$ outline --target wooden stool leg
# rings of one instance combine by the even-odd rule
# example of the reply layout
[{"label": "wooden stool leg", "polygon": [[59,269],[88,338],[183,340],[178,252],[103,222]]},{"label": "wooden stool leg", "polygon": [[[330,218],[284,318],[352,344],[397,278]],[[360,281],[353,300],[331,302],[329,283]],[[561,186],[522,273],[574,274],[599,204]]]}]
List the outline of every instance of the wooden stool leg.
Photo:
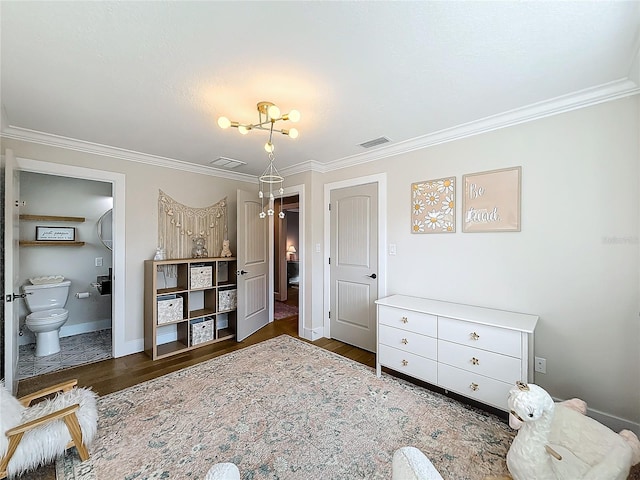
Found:
[{"label": "wooden stool leg", "polygon": [[89,454],[87,449],[83,442],[81,429],[75,413],[73,413],[64,417],[65,424],[66,424],[72,439],[74,443],[79,454],[81,460],[84,461],[89,458]]},{"label": "wooden stool leg", "polygon": [[0,478],[7,478],[7,472],[8,464],[16,450],[20,441],[25,433],[21,432],[16,434],[9,437],[9,442],[7,450],[5,456],[0,459]]}]

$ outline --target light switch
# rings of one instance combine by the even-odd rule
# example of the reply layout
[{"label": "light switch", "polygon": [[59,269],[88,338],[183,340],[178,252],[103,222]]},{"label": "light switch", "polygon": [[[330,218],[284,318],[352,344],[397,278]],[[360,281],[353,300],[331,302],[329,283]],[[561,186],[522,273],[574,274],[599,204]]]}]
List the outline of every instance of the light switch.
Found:
[{"label": "light switch", "polygon": [[321,247],[320,243],[316,243],[315,247],[315,251],[316,253],[320,253],[321,251]]},{"label": "light switch", "polygon": [[95,260],[95,266],[98,267],[104,266],[103,265],[103,257],[96,257]]},{"label": "light switch", "polygon": [[389,255],[396,255],[397,251],[396,244],[389,244]]}]

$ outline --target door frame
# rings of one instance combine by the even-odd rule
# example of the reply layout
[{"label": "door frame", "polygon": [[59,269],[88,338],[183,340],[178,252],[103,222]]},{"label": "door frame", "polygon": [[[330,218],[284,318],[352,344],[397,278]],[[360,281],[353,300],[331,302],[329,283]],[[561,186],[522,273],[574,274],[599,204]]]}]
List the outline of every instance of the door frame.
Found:
[{"label": "door frame", "polygon": [[125,293],[126,271],[125,254],[126,250],[125,239],[125,174],[100,170],[16,157],[16,170],[23,171],[112,183],[113,211],[113,227],[112,314],[112,356],[116,358],[139,351],[137,339],[127,344],[125,336]]},{"label": "door frame", "polygon": [[[298,229],[300,252],[296,253],[299,263],[299,275],[300,279],[298,293],[298,335],[307,340],[313,340],[311,328],[304,328],[305,308],[305,293],[306,289],[305,270],[305,253],[307,249],[305,241],[305,184],[300,184],[284,188],[283,198],[295,195],[298,195],[299,201],[299,222]],[[275,263],[272,256],[271,262],[272,280],[272,286],[270,294],[271,298],[274,298],[273,277],[273,273],[275,269]],[[273,256],[273,247],[271,250]],[[273,238],[273,232],[271,236]]]},{"label": "door frame", "polygon": [[371,183],[377,183],[378,209],[378,286],[377,298],[383,298],[386,294],[387,288],[386,281],[387,261],[386,254],[387,232],[386,220],[387,190],[387,173],[382,173],[328,183],[324,185],[324,251],[323,255],[324,263],[324,279],[323,324],[323,336],[331,339],[329,314],[330,306],[330,288],[331,284],[329,259],[331,242],[330,213],[329,207],[332,190],[358,186]]}]

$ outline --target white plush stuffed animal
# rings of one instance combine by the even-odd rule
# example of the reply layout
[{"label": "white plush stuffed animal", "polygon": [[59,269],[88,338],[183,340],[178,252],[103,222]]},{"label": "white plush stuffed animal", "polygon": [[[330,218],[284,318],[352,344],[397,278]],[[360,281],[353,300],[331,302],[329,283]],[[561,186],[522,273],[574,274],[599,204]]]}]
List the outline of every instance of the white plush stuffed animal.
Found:
[{"label": "white plush stuffed animal", "polygon": [[618,434],[591,418],[584,415],[586,411],[586,404],[578,399],[556,404],[545,390],[534,384],[525,385],[519,381],[509,394],[508,402],[511,413],[510,425],[519,430],[507,454],[507,466],[514,480],[626,480],[631,466],[640,462],[640,442],[634,433],[626,430]]}]

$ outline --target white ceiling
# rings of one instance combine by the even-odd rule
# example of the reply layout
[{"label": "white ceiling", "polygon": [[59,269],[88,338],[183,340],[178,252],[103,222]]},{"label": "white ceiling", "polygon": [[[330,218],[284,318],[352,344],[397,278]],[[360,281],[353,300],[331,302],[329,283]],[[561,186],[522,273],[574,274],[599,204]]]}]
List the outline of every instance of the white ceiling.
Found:
[{"label": "white ceiling", "polygon": [[[20,138],[157,163],[206,165],[221,155],[248,163],[234,171],[256,175],[265,168],[267,132],[254,131],[243,137],[235,129],[221,130],[216,123],[220,114],[245,123],[257,122],[256,102],[266,100],[277,103],[284,112],[294,108],[302,113],[299,139],[275,136],[276,166],[288,173],[309,168],[321,171],[361,162],[604,100],[639,92],[640,2],[607,1],[501,2],[454,1],[422,2],[19,2],[1,1],[1,68],[2,136]],[[359,144],[383,135],[392,142],[366,151]]]}]

